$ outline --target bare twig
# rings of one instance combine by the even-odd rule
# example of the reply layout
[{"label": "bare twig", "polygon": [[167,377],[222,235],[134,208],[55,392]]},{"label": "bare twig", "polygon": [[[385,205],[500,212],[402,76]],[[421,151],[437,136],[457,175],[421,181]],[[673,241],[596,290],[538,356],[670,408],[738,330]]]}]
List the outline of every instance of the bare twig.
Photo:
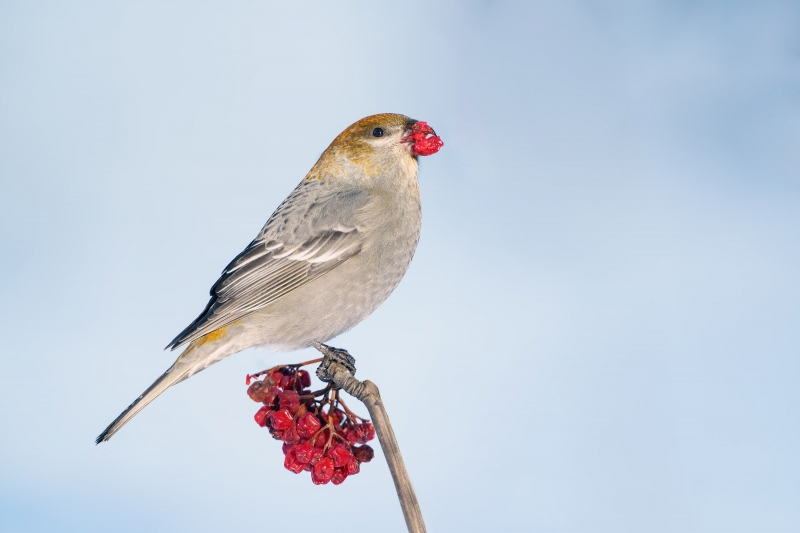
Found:
[{"label": "bare twig", "polygon": [[325,377],[332,383],[364,403],[367,408],[392,475],[409,533],[424,533],[426,530],[421,511],[387,414],[376,385],[370,381],[366,380],[362,382],[356,379],[349,369],[335,361],[331,361],[327,366],[323,363]]}]

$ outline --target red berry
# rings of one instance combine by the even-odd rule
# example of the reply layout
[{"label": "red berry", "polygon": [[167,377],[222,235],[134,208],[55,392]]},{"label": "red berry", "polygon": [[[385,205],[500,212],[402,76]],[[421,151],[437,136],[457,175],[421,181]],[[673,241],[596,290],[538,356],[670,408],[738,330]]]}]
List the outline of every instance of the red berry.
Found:
[{"label": "red berry", "polygon": [[344,466],[348,464],[354,457],[346,446],[339,444],[334,447],[328,452],[328,456],[334,461],[335,467],[339,468]]},{"label": "red berry", "polygon": [[297,412],[300,406],[300,399],[298,393],[292,390],[286,390],[280,393],[279,398],[280,407],[287,410],[293,414]]},{"label": "red berry", "polygon": [[312,437],[320,428],[321,424],[318,419],[317,416],[310,412],[307,412],[297,420],[297,432],[301,437],[308,438]]},{"label": "red berry", "polygon": [[254,416],[256,423],[261,427],[265,427],[267,419],[274,413],[267,406],[263,406],[258,410]]},{"label": "red berry", "polygon": [[273,429],[280,430],[284,430],[292,426],[293,420],[291,413],[286,409],[282,409],[272,414],[271,419],[271,425]]},{"label": "red berry", "polygon": [[297,474],[298,474],[304,470],[304,464],[299,462],[296,457],[295,450],[292,448],[287,451],[285,458],[284,464],[285,468]]},{"label": "red berry", "polygon": [[247,393],[253,401],[260,402],[264,401],[270,389],[269,384],[262,381],[254,381],[248,388]]},{"label": "red berry", "polygon": [[344,432],[344,436],[348,443],[352,445],[358,443],[359,437],[359,433],[356,429],[352,428],[347,428]]},{"label": "red berry", "polygon": [[312,450],[311,458],[309,462],[312,466],[317,464],[316,463],[324,457],[323,452],[319,449],[315,447],[313,452]]},{"label": "red berry", "polygon": [[373,425],[369,422],[365,422],[358,425],[357,429],[359,436],[358,442],[363,444],[371,440],[375,437],[375,430]]},{"label": "red berry", "polygon": [[331,482],[335,485],[338,485],[345,481],[348,476],[347,472],[342,468],[335,468],[334,472],[331,478]]},{"label": "red berry", "polygon": [[270,387],[262,402],[267,405],[276,410],[278,409],[278,398],[281,392],[280,388],[274,387]]},{"label": "red berry", "polygon": [[310,387],[311,383],[311,380],[309,372],[305,370],[299,370],[296,375],[296,380],[300,383],[302,387]]},{"label": "red berry", "polygon": [[313,468],[311,470],[311,474],[312,482],[316,485],[321,485],[326,484],[331,480],[329,479],[322,479],[318,477]]},{"label": "red berry", "polygon": [[280,387],[283,377],[283,373],[279,370],[275,370],[270,373],[269,380],[273,386]]},{"label": "red berry", "polygon": [[359,447],[354,447],[352,452],[355,457],[359,462],[364,463],[371,461],[374,456],[374,450],[368,445],[364,445]]},{"label": "red berry", "polygon": [[297,434],[296,426],[293,422],[292,425],[284,431],[282,438],[284,442],[293,444],[302,442],[302,438]]},{"label": "red berry", "polygon": [[281,388],[286,391],[293,389],[295,381],[294,381],[293,377],[289,376],[285,376],[281,379],[280,386]]},{"label": "red berry", "polygon": [[318,452],[318,450],[311,445],[309,441],[305,441],[298,445],[294,448],[296,455],[298,461],[304,464],[310,462],[314,452]]},{"label": "red berry", "polygon": [[315,464],[312,472],[317,478],[326,482],[330,480],[333,475],[335,466],[333,460],[328,457],[324,457]]},{"label": "red berry", "polygon": [[357,459],[353,458],[344,468],[348,475],[354,475],[360,472],[360,464]]},{"label": "red berry", "polygon": [[318,433],[313,439],[312,444],[316,447],[321,449],[325,447],[331,438],[330,432],[326,429]]},{"label": "red berry", "polygon": [[436,153],[444,144],[440,137],[436,135],[433,129],[424,122],[420,121],[412,128],[412,134],[408,136],[409,140],[413,141],[413,151],[414,155],[418,155],[427,156]]}]

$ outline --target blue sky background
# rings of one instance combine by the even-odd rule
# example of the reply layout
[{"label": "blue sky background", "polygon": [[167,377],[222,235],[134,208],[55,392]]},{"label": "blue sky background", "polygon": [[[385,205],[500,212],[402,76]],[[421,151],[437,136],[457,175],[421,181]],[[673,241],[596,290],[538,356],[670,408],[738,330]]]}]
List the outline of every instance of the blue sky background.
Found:
[{"label": "blue sky background", "polygon": [[0,532],[320,530],[401,532],[404,524],[382,456],[340,487],[317,487],[283,469],[280,447],[251,421],[256,405],[245,396],[245,373],[314,356],[253,350],[237,355],[167,392],[106,445],[94,447],[93,438],[174,360],[160,349],[199,313],[221,268],[247,244],[333,138],[356,119],[378,112],[399,112],[429,122],[447,143],[440,153],[421,162],[424,232],[411,269],[394,295],[370,319],[332,343],[349,349],[358,359],[359,376],[379,383],[431,531],[644,532],[787,532],[800,530],[800,280],[800,8],[796,2],[405,2],[392,4],[359,2],[4,2],[0,3],[0,273],[4,282],[0,319]]}]

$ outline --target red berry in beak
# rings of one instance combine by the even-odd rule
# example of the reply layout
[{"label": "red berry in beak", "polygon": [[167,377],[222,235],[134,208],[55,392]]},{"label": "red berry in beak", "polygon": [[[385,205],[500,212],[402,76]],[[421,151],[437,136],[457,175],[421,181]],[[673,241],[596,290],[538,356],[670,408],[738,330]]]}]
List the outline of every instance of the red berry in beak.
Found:
[{"label": "red berry in beak", "polygon": [[413,154],[419,156],[426,156],[431,155],[439,151],[444,144],[440,137],[436,135],[435,131],[424,121],[413,124],[411,132],[402,142],[413,142],[412,150]]}]

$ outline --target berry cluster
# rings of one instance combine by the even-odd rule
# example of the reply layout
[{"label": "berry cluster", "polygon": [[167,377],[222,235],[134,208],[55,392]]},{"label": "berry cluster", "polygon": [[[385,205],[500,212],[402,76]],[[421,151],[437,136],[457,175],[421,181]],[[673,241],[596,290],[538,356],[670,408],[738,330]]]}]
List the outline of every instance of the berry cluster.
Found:
[{"label": "berry cluster", "polygon": [[251,399],[264,404],[253,417],[259,426],[268,428],[273,438],[283,441],[284,467],[297,474],[304,471],[310,472],[314,484],[341,484],[346,478],[359,472],[361,463],[369,462],[374,456],[374,450],[366,443],[374,438],[375,432],[372,423],[357,416],[348,409],[339,396],[339,391],[330,385],[318,391],[310,392],[311,379],[308,372],[299,368],[303,364],[276,367],[247,377],[248,393]]}]

